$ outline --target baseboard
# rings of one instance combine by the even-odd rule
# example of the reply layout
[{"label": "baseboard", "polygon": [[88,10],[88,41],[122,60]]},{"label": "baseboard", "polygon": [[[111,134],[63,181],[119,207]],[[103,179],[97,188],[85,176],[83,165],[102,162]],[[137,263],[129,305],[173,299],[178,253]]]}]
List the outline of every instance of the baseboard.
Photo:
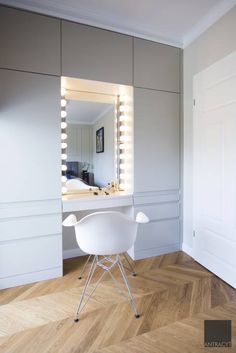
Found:
[{"label": "baseboard", "polygon": [[138,260],[150,257],[157,256],[174,252],[178,251],[182,248],[181,247],[179,243],[175,244],[173,244],[168,246],[155,248],[148,249],[142,250],[134,250],[134,260]]},{"label": "baseboard", "polygon": [[55,278],[60,277],[63,275],[63,271],[61,266],[59,267],[58,267],[47,269],[40,271],[13,276],[8,277],[4,278],[1,278],[0,283],[0,289],[4,289],[18,286],[22,285],[41,281]]},{"label": "baseboard", "polygon": [[86,255],[80,248],[77,248],[73,249],[63,250],[63,259],[67,259],[81,256],[85,256]]},{"label": "baseboard", "polygon": [[184,243],[183,242],[181,247],[183,252],[184,252],[190,256],[193,257],[193,251],[192,247],[191,247],[188,245]]}]

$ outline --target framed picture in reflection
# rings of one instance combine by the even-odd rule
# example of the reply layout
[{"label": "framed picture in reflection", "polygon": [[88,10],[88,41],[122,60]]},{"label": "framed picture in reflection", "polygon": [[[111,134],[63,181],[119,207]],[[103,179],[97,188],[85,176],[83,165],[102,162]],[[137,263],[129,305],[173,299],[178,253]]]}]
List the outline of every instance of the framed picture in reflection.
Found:
[{"label": "framed picture in reflection", "polygon": [[100,153],[104,152],[104,127],[102,127],[96,131],[96,153]]}]

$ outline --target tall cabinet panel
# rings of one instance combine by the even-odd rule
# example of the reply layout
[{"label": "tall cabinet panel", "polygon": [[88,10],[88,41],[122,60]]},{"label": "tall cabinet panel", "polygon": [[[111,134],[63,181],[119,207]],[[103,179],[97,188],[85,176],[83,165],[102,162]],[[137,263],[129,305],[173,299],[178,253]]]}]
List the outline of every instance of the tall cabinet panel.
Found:
[{"label": "tall cabinet panel", "polygon": [[66,21],[62,21],[62,75],[64,76],[75,77],[100,81],[132,85],[132,37],[97,28]]},{"label": "tall cabinet panel", "polygon": [[180,193],[179,189],[180,177],[179,167],[180,157],[179,139],[180,133],[180,118],[179,114],[180,108],[180,70],[180,49],[162,44],[135,38],[134,43],[134,158],[134,212],[144,211],[151,220],[150,224],[139,226],[137,240],[134,247],[134,257],[138,259],[179,250],[180,246],[179,219],[179,209]]},{"label": "tall cabinet panel", "polygon": [[178,48],[137,38],[134,38],[134,86],[174,92],[180,92],[180,49]]},{"label": "tall cabinet panel", "polygon": [[0,175],[1,214],[0,215],[0,281],[2,288],[62,275],[62,269],[61,229],[60,172],[60,78],[56,77],[1,69],[0,74],[1,85],[0,104],[0,147],[3,152],[1,158],[2,173]]},{"label": "tall cabinet panel", "polygon": [[134,103],[135,101],[134,114],[135,118],[134,125],[134,188],[135,192],[146,192],[171,190],[179,188],[179,95],[174,93],[135,88],[134,93]]},{"label": "tall cabinet panel", "polygon": [[14,69],[19,70],[28,71],[47,74],[60,75],[60,20],[55,19],[44,16],[23,11],[5,7],[1,7],[0,14],[0,39],[1,45],[0,68]]},{"label": "tall cabinet panel", "polygon": [[154,90],[135,88],[134,93],[134,205],[135,214],[140,211],[145,212],[151,221],[149,224],[139,227],[137,239],[134,248],[134,257],[138,259],[179,250],[180,246],[179,229],[179,94]]}]

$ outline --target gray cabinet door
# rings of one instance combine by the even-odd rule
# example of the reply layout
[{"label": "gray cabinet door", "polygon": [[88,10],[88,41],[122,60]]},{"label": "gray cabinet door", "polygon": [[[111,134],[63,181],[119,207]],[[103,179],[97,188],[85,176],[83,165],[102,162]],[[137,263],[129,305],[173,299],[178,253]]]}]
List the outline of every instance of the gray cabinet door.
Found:
[{"label": "gray cabinet door", "polygon": [[132,85],[132,38],[128,36],[84,25],[73,23],[66,21],[62,21],[62,75],[65,76],[108,82]]},{"label": "gray cabinet door", "polygon": [[140,89],[136,88],[134,91],[134,192],[145,192],[174,190],[179,189],[179,94],[145,89]]},{"label": "gray cabinet door", "polygon": [[141,39],[135,38],[134,41],[134,86],[139,87],[155,89],[173,92],[179,92],[180,90],[179,78],[180,60],[180,49],[178,48]]},{"label": "gray cabinet door", "polygon": [[23,11],[4,7],[1,7],[0,12],[0,40],[1,44],[0,67],[3,68],[21,70],[47,74],[60,75],[60,20]]},{"label": "gray cabinet door", "polygon": [[2,202],[19,202],[35,200],[41,200],[56,199],[60,198],[61,192],[61,182],[60,178],[61,170],[61,159],[60,146],[61,142],[60,129],[60,78],[57,77],[0,69],[0,79],[2,86],[0,97],[0,145],[2,153],[1,160],[2,172],[0,178],[0,193]]}]

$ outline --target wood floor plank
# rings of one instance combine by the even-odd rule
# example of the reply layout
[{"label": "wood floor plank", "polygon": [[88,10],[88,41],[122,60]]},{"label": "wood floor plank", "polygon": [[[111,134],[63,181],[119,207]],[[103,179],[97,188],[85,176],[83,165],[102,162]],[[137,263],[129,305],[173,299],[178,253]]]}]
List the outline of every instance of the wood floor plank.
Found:
[{"label": "wood floor plank", "polygon": [[138,336],[124,342],[97,350],[96,353],[116,353],[135,352],[135,349],[140,348],[136,352],[151,353],[162,352],[167,353],[174,352],[179,353],[190,352],[199,353],[212,351],[210,349],[204,347],[203,338],[204,340],[204,320],[216,320],[228,318],[232,320],[232,330],[233,336],[232,343],[232,347],[226,349],[224,348],[214,348],[213,352],[221,353],[227,350],[227,352],[236,353],[236,323],[235,319],[236,301],[234,301],[226,305],[211,309],[205,313],[197,314],[194,316],[181,321],[177,321],[174,323]]},{"label": "wood floor plank", "polygon": [[[236,338],[235,324],[236,312],[236,291],[181,251],[176,253],[140,260],[134,263],[138,276],[127,275],[141,315],[139,319],[135,318],[127,297],[117,291],[111,278],[107,276],[101,283],[92,299],[81,315],[81,319],[77,325],[73,320],[85,278],[78,280],[78,274],[84,263],[84,258],[65,260],[65,275],[61,278],[5,290],[0,292],[0,339],[0,353],[122,353],[183,353],[187,352],[196,353],[209,352],[209,348],[205,349],[202,342],[204,319],[231,319],[233,323],[233,332]],[[101,272],[97,271],[91,285],[92,290]],[[227,352],[236,353],[234,337],[232,349],[228,348]],[[121,277],[116,269],[114,276],[121,282]],[[125,286],[121,284],[123,291]],[[218,349],[213,350],[218,353]]]}]

